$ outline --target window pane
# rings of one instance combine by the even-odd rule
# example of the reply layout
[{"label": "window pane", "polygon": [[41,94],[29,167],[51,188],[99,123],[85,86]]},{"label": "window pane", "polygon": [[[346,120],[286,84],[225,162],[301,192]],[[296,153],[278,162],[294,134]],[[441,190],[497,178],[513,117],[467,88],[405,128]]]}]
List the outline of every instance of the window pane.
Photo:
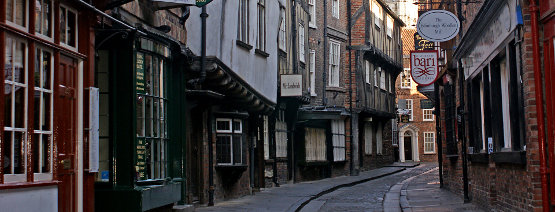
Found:
[{"label": "window pane", "polygon": [[60,7],[60,42],[65,43],[67,43],[67,37],[66,20],[66,9],[62,7]]},{"label": "window pane", "polygon": [[51,94],[47,93],[43,93],[43,97],[41,103],[42,113],[42,117],[41,130],[42,130],[46,131],[51,130],[50,125],[51,115]]},{"label": "window pane", "polygon": [[24,113],[26,112],[25,107],[25,90],[27,90],[23,87],[18,86],[14,86],[15,90],[15,112],[14,116],[15,126],[13,127],[24,128],[25,126]]},{"label": "window pane", "polygon": [[50,152],[51,146],[50,138],[51,136],[47,134],[44,134],[43,133],[41,143],[42,141],[42,150],[41,154],[42,160],[42,173],[49,173],[50,171],[50,164],[51,164],[50,160],[51,150]]},{"label": "window pane", "polygon": [[236,164],[242,164],[242,139],[241,135],[234,135],[233,138],[233,163]]},{"label": "window pane", "polygon": [[25,0],[15,0],[16,2],[15,7],[15,23],[22,26],[26,26],[26,4]]},{"label": "window pane", "polygon": [[33,127],[35,130],[39,130],[41,129],[40,127],[41,121],[40,123],[41,111],[41,92],[39,91],[35,91],[34,94],[34,114],[33,123]]},{"label": "window pane", "polygon": [[152,144],[151,140],[146,140],[145,149],[145,159],[146,167],[144,172],[146,176],[142,179],[151,179],[152,177],[152,165],[153,167],[152,160],[153,159],[152,156],[153,152]]},{"label": "window pane", "polygon": [[158,129],[159,119],[159,114],[158,105],[159,101],[157,99],[153,101],[153,135],[151,136],[156,137],[160,136],[159,135]]},{"label": "window pane", "polygon": [[4,116],[4,123],[6,127],[11,127],[12,125],[12,91],[11,93],[13,86],[8,84],[7,84],[5,85],[4,98],[4,109],[5,107]]},{"label": "window pane", "polygon": [[13,150],[14,157],[13,158],[13,166],[14,171],[13,174],[21,174],[25,173],[25,167],[24,169],[25,161],[25,146],[24,144],[25,140],[25,136],[23,132],[13,132],[14,133]]},{"label": "window pane", "polygon": [[76,47],[76,29],[77,25],[76,20],[77,19],[76,14],[69,10],[67,12],[67,29],[68,43],[67,43],[69,46]]},{"label": "window pane", "polygon": [[137,96],[136,108],[137,120],[136,126],[137,128],[136,130],[137,136],[142,137],[144,136],[144,126],[145,122],[144,117],[144,113],[143,108],[144,110],[144,105],[145,97],[141,96]]},{"label": "window pane", "polygon": [[241,121],[234,121],[233,124],[233,131],[236,132],[240,133],[242,130]]},{"label": "window pane", "polygon": [[42,9],[43,5],[42,5],[40,0],[36,0],[35,7],[35,28],[36,32],[41,33],[42,33],[42,26],[41,28],[42,22],[42,17],[43,11],[42,13],[43,7]]},{"label": "window pane", "polygon": [[51,11],[52,13],[51,6],[51,1],[49,0],[43,0],[43,4],[42,13],[43,13],[42,17],[42,28],[43,26],[42,34],[49,36],[51,35],[51,20],[52,16]]},{"label": "window pane", "polygon": [[41,171],[41,169],[40,169],[42,165],[40,159],[41,159],[40,154],[41,147],[40,134],[33,134],[32,138],[33,142],[33,148],[33,169],[34,173],[40,173]]},{"label": "window pane", "polygon": [[217,121],[217,130],[225,131],[229,131],[230,129],[230,121]]},{"label": "window pane", "polygon": [[145,55],[145,60],[144,64],[145,68],[145,83],[146,88],[145,88],[147,96],[148,94],[152,95],[152,81],[151,83],[152,77],[152,56],[150,55]]},{"label": "window pane", "polygon": [[223,135],[221,136],[217,136],[216,147],[217,145],[216,149],[217,163],[231,163],[231,136]]},{"label": "window pane", "polygon": [[[51,81],[50,77],[51,71],[51,55],[49,52],[45,51],[43,51],[42,64],[42,82],[41,87],[46,89],[50,89],[51,87]],[[37,85],[38,84],[34,85],[37,86]]]},{"label": "window pane", "polygon": [[25,62],[24,58],[25,54],[25,43],[19,43],[19,41],[16,45],[15,54],[13,61],[14,71],[14,78],[13,78],[15,82],[24,83],[25,83],[25,73],[24,66]]},{"label": "window pane", "polygon": [[7,0],[6,11],[6,17],[8,21],[12,21],[13,23],[13,1],[11,0]]},{"label": "window pane", "polygon": [[4,134],[4,139],[3,144],[4,142],[3,150],[4,148],[3,154],[4,152],[3,159],[3,173],[6,174],[12,174],[11,168],[13,163],[12,162],[12,132],[10,131],[5,131]]},{"label": "window pane", "polygon": [[152,122],[152,98],[148,97],[143,97],[146,99],[145,116],[145,125],[146,137],[151,137],[152,135],[152,126],[151,128]]}]

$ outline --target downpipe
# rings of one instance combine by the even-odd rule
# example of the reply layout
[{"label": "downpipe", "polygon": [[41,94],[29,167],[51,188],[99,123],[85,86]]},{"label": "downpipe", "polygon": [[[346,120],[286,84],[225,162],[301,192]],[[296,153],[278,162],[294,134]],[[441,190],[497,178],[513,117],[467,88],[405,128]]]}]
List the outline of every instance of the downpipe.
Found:
[{"label": "downpipe", "polygon": [[533,56],[534,80],[537,121],[539,149],[540,163],[541,188],[542,194],[542,211],[547,212],[549,211],[549,191],[547,179],[548,175],[547,168],[545,143],[545,129],[543,101],[541,65],[539,43],[538,14],[539,10],[535,0],[530,0],[529,10],[531,15],[531,30],[532,36]]}]

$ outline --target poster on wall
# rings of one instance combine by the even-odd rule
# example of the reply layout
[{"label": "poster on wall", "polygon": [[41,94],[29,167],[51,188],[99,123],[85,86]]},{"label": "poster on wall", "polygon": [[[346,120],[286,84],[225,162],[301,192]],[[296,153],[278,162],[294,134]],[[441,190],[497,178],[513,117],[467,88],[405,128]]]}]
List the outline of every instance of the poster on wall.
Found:
[{"label": "poster on wall", "polygon": [[438,52],[435,50],[426,50],[424,51],[411,51],[411,76],[414,81],[421,86],[425,86],[430,85],[436,81],[438,77],[439,73],[438,66]]}]

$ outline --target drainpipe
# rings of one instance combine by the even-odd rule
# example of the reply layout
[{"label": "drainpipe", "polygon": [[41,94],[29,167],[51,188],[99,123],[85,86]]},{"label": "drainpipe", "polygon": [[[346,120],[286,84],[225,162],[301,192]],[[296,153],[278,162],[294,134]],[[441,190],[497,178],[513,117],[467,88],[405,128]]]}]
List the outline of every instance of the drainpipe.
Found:
[{"label": "drainpipe", "polygon": [[326,82],[327,76],[327,69],[324,67],[327,67],[327,53],[328,55],[327,48],[328,45],[327,40],[327,36],[328,38],[327,31],[327,1],[329,0],[323,0],[323,9],[325,12],[323,13],[324,31],[323,46],[324,44],[323,53],[323,62],[324,66],[323,70],[322,79],[323,79],[322,84],[323,89],[322,92],[322,105],[325,107],[327,103],[326,92],[326,86],[327,80]]},{"label": "drainpipe", "polygon": [[208,147],[209,167],[209,189],[208,193],[209,195],[209,199],[208,206],[213,206],[214,204],[214,168],[213,163],[214,165],[213,158],[213,128],[212,120],[213,118],[211,114],[212,114],[212,109],[208,109],[208,114],[209,114],[207,122],[208,132]]},{"label": "drainpipe", "polygon": [[467,158],[467,142],[465,134],[465,118],[466,112],[464,109],[465,105],[464,98],[464,72],[462,68],[461,62],[459,60],[459,81],[460,95],[459,93],[460,101],[460,108],[458,112],[460,115],[460,132],[462,143],[462,155],[463,177],[463,192],[464,202],[466,203],[470,202],[469,193],[468,169]]},{"label": "drainpipe", "polygon": [[531,27],[533,51],[534,82],[535,92],[536,107],[538,135],[540,163],[541,186],[542,196],[542,206],[544,212],[549,212],[549,203],[547,175],[548,173],[547,171],[545,141],[545,130],[544,115],[543,100],[542,83],[541,78],[542,78],[540,58],[539,40],[538,23],[538,7],[536,4],[535,0],[530,0],[529,10],[531,15]]},{"label": "drainpipe", "polygon": [[[297,27],[298,22],[296,16],[296,0],[291,0],[292,4],[291,8],[292,30],[292,38],[293,44],[292,42],[293,62],[293,70],[294,74],[298,74],[298,64],[299,56],[297,48],[298,43],[297,36]],[[292,173],[293,183],[296,183],[296,165],[295,148],[294,144],[295,130],[295,126],[297,118],[293,118],[295,119],[291,123],[291,131],[289,131],[291,140],[289,143],[291,145],[290,150],[291,148],[291,155],[290,160],[291,158],[292,170],[291,168]],[[287,104],[288,110],[292,110],[290,109],[291,104]],[[295,117],[298,116],[295,113]]]},{"label": "drainpipe", "polygon": [[351,175],[357,175],[357,173],[355,173],[354,160],[354,155],[353,151],[354,149],[353,130],[353,122],[354,124],[353,115],[353,110],[352,103],[353,105],[352,92],[352,51],[351,47],[352,43],[352,27],[351,20],[352,22],[351,9],[351,0],[348,0],[347,3],[348,26],[348,34],[349,68],[348,74],[349,80],[349,103],[350,123],[349,134],[351,144],[350,145],[350,171]]},{"label": "drainpipe", "polygon": [[188,81],[189,84],[197,85],[200,90],[202,86],[202,84],[205,80],[206,76],[206,20],[209,15],[207,13],[206,9],[206,5],[202,7],[202,11],[200,15],[201,19],[201,70],[199,78],[193,79]]},{"label": "drainpipe", "polygon": [[436,116],[436,139],[438,154],[439,177],[440,183],[440,188],[443,188],[443,162],[442,164],[443,158],[443,154],[442,150],[443,150],[441,139],[442,138],[441,131],[441,114],[440,112],[441,110],[439,90],[439,83],[435,81],[434,86],[435,104],[435,108],[434,112]]}]

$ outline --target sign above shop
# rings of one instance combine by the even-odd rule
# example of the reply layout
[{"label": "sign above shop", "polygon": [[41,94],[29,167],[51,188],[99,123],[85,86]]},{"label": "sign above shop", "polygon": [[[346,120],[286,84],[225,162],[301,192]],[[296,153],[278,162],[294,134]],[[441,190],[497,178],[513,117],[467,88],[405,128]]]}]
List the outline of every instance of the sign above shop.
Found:
[{"label": "sign above shop", "polygon": [[280,83],[281,91],[281,96],[283,97],[302,96],[302,75],[281,75],[281,85]]},{"label": "sign above shop", "polygon": [[414,46],[415,50],[434,50],[435,48],[435,43],[425,39],[416,32],[414,34]]},{"label": "sign above shop", "polygon": [[166,9],[179,7],[186,6],[192,6],[197,4],[199,0],[156,0],[152,0],[153,3],[155,7],[160,8]]},{"label": "sign above shop", "polygon": [[438,52],[435,50],[427,50],[423,51],[411,51],[411,74],[413,81],[414,81],[421,86],[425,86],[429,85],[433,83],[437,80],[439,72],[438,67]]},{"label": "sign above shop", "polygon": [[453,13],[443,10],[432,10],[423,14],[418,18],[417,25],[417,31],[420,36],[427,40],[434,42],[441,42],[450,40],[456,36],[459,31],[460,23],[457,17]]}]

